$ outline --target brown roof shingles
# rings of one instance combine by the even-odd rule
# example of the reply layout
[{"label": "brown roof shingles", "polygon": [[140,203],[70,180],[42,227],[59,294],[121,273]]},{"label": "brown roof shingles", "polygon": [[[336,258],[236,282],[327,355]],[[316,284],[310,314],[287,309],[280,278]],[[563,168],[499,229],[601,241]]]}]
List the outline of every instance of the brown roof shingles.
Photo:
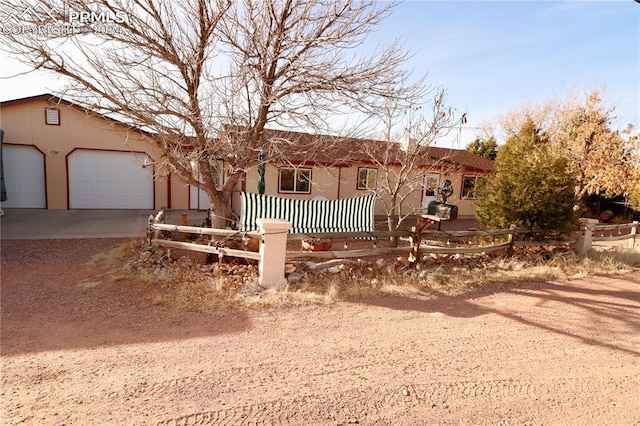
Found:
[{"label": "brown roof shingles", "polygon": [[[269,129],[264,131],[267,139],[285,141],[286,150],[285,154],[288,161],[295,163],[347,164],[355,162],[369,163],[373,162],[372,154],[381,159],[387,149],[391,150],[388,158],[392,159],[396,156],[394,152],[400,150],[400,144],[370,139],[364,139],[323,135],[315,135],[308,133]],[[493,161],[468,151],[459,149],[436,147],[424,147],[424,167],[437,164],[443,167],[452,166],[461,167],[467,171],[488,172],[493,170]]]}]

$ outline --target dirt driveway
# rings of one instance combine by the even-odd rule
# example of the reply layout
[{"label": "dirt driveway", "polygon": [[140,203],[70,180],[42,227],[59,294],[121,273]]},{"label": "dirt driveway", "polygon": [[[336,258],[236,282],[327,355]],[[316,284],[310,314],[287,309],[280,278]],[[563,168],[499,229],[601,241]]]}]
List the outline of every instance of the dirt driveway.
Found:
[{"label": "dirt driveway", "polygon": [[454,297],[434,293],[420,298],[389,298],[219,317],[173,312],[152,303],[152,288],[126,278],[111,284],[100,284],[100,273],[86,264],[91,255],[117,244],[118,240],[73,240],[31,241],[2,241],[1,330],[2,380],[0,394],[2,402],[1,423],[42,425],[133,424],[318,424],[421,425],[425,424],[568,425],[640,425],[640,273],[567,282],[546,282]]}]

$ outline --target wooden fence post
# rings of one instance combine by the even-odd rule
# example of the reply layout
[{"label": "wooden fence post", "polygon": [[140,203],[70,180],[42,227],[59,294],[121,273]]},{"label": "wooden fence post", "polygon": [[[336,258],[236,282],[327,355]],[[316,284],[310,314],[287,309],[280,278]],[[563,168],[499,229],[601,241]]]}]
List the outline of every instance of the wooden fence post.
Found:
[{"label": "wooden fence post", "polygon": [[629,243],[628,245],[629,249],[633,249],[635,246],[635,244],[638,232],[638,228],[640,225],[640,221],[633,221],[630,236]]},{"label": "wooden fence post", "polygon": [[598,219],[580,218],[581,228],[581,232],[576,242],[575,248],[579,253],[584,254],[591,250],[593,241],[593,236],[594,226],[598,223]]},{"label": "wooden fence post", "polygon": [[155,225],[154,217],[153,215],[149,215],[148,221],[147,236],[147,245],[151,247],[151,242],[153,238],[154,231],[153,228],[154,223]]},{"label": "wooden fence post", "polygon": [[420,251],[420,246],[422,237],[421,234],[421,228],[419,229],[416,227],[412,227],[411,230],[412,233],[410,237],[411,251],[410,255],[408,256],[408,260],[410,264],[414,267],[418,267],[419,263]]},{"label": "wooden fence post", "polygon": [[156,215],[157,216],[150,215],[148,221],[148,229],[147,236],[148,244],[151,245],[151,239],[158,239],[161,231],[154,229],[153,225],[164,222],[164,210],[160,210]]},{"label": "wooden fence post", "polygon": [[516,225],[512,224],[509,228],[511,232],[508,235],[508,242],[509,246],[507,250],[507,255],[509,256],[513,255],[515,239],[515,235],[517,227]]},{"label": "wooden fence post", "polygon": [[286,286],[287,282],[284,274],[285,268],[287,241],[287,232],[292,226],[291,222],[278,219],[268,219],[260,218],[255,221],[259,227],[262,238],[259,251],[260,255],[259,266],[259,282],[262,287],[269,288],[281,289]]}]

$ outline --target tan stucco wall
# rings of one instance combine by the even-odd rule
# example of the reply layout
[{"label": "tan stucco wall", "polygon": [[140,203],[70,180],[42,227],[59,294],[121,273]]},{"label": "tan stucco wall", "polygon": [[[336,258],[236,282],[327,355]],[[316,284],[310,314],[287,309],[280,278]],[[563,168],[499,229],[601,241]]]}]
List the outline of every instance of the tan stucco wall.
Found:
[{"label": "tan stucco wall", "polygon": [[[157,150],[146,141],[140,132],[128,129],[124,126],[98,116],[93,116],[80,109],[63,104],[57,106],[60,110],[60,125],[45,125],[45,108],[49,106],[46,100],[38,98],[3,105],[0,115],[0,126],[5,132],[4,143],[34,146],[44,154],[46,183],[47,209],[68,209],[68,185],[67,158],[75,149],[105,150],[126,152],[147,153],[155,162],[159,157]],[[175,209],[188,209],[188,186],[175,174],[170,179],[172,192],[169,196],[168,178],[155,178],[154,189],[154,200],[155,208],[168,207]]]},{"label": "tan stucco wall", "polygon": [[[309,166],[305,168],[312,168],[312,178],[313,182],[310,194],[284,194],[278,193],[278,168],[270,165],[266,166],[265,181],[265,194],[300,199],[310,199],[316,196],[324,196],[330,199],[341,199],[366,195],[369,191],[357,189],[357,176],[359,167],[375,168],[374,166],[363,164],[355,164],[349,167],[337,167],[325,168],[321,166]],[[441,184],[446,179],[451,180],[454,193],[446,202],[458,206],[458,217],[473,217],[473,200],[461,199],[463,175],[475,175],[475,173],[449,172],[441,172],[440,177]],[[404,202],[402,214],[407,214],[421,208],[422,202],[422,188],[413,191]],[[246,192],[257,192],[257,188],[259,177],[256,169],[251,169],[246,176]],[[382,200],[376,200],[376,215],[383,215],[385,211]],[[240,211],[239,197],[234,197],[234,210],[238,215]],[[434,173],[433,169],[428,171],[418,171],[420,181],[425,173]],[[382,178],[380,169],[378,175],[378,181]]]}]

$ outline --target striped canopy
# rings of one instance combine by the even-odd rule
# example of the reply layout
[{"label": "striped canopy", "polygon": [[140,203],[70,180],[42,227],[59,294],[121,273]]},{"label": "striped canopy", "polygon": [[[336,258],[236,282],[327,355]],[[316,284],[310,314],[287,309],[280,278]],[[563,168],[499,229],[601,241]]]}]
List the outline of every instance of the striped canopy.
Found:
[{"label": "striped canopy", "polygon": [[282,219],[292,223],[292,227],[289,233],[301,233],[305,234],[339,232],[374,232],[374,214],[375,194],[360,197],[336,200],[302,200],[240,192],[242,203],[239,230],[244,232],[257,231],[258,227],[255,221],[259,218]]}]

